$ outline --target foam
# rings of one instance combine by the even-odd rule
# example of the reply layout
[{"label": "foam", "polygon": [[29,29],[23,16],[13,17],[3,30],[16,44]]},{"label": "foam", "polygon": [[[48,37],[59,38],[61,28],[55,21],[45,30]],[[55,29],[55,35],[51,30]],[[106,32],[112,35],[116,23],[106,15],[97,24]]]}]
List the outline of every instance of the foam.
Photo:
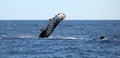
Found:
[{"label": "foam", "polygon": [[[66,37],[60,36],[56,37],[52,36],[47,38],[50,39],[78,39],[75,37]],[[47,39],[46,37],[45,39]]]},{"label": "foam", "polygon": [[30,34],[20,34],[15,36],[17,37],[15,38],[38,38],[38,36]]},{"label": "foam", "polygon": [[23,39],[29,39],[33,38],[44,39],[72,39],[70,40],[78,39],[85,40],[89,40],[91,39],[85,36],[77,36],[79,35],[75,36],[51,36],[47,38],[39,38],[38,35],[32,34],[15,34],[17,35],[9,34],[2,34],[1,36],[0,34],[0,39],[7,38],[16,38],[20,39],[18,38]]},{"label": "foam", "polygon": [[38,36],[33,34],[18,34],[14,35],[10,34],[5,35],[7,34],[1,34],[0,37],[0,39],[7,38],[22,38],[20,39],[24,38],[22,39],[27,38],[38,38]]}]

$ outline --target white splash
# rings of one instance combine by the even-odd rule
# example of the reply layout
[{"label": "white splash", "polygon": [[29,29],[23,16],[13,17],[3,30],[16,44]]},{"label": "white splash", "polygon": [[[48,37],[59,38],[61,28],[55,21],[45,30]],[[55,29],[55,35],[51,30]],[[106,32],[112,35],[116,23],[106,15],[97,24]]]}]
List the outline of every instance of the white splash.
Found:
[{"label": "white splash", "polygon": [[14,37],[18,38],[38,38],[38,36],[30,34],[19,34]]},{"label": "white splash", "polygon": [[[50,39],[78,39],[75,37],[69,37],[57,36],[53,37],[55,36],[51,36],[47,38]],[[46,37],[45,39],[47,39]]]}]

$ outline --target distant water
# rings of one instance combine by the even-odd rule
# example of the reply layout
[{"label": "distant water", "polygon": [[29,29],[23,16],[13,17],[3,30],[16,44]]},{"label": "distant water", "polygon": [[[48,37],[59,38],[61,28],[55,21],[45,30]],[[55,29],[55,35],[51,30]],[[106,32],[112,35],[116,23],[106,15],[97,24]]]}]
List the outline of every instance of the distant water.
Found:
[{"label": "distant water", "polygon": [[[120,21],[118,20],[91,20],[93,21],[87,20],[65,20],[60,23],[54,31],[52,35],[48,38],[39,38],[40,29],[41,29],[47,24],[47,20],[27,20],[29,21],[22,20],[19,20],[15,21],[0,21],[0,58],[120,58]],[[103,41],[99,40],[100,36],[104,36],[108,38],[107,40]]]}]

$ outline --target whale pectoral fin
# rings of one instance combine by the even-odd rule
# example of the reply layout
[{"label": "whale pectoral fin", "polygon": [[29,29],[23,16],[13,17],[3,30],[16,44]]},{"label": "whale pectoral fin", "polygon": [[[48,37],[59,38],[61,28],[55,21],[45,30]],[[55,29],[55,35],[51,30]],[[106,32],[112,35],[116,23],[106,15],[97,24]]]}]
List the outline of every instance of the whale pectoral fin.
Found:
[{"label": "whale pectoral fin", "polygon": [[58,24],[66,17],[64,13],[57,13],[59,14],[55,15],[55,17],[49,19],[49,20],[46,26],[44,27],[46,28],[41,29],[41,33],[40,33],[39,37],[46,38],[44,37],[49,37],[52,33]]}]

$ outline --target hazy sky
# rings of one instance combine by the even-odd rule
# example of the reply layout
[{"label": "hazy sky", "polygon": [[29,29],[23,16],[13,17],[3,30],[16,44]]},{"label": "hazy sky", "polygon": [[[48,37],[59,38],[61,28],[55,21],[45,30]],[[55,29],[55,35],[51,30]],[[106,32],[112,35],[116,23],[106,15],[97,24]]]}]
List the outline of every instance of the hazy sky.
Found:
[{"label": "hazy sky", "polygon": [[120,0],[0,0],[0,20],[3,19],[17,19],[15,20],[20,19],[37,19],[35,20],[42,19],[47,19],[52,17],[56,14],[60,12],[62,12],[66,14],[68,20],[69,19],[120,19]]}]

